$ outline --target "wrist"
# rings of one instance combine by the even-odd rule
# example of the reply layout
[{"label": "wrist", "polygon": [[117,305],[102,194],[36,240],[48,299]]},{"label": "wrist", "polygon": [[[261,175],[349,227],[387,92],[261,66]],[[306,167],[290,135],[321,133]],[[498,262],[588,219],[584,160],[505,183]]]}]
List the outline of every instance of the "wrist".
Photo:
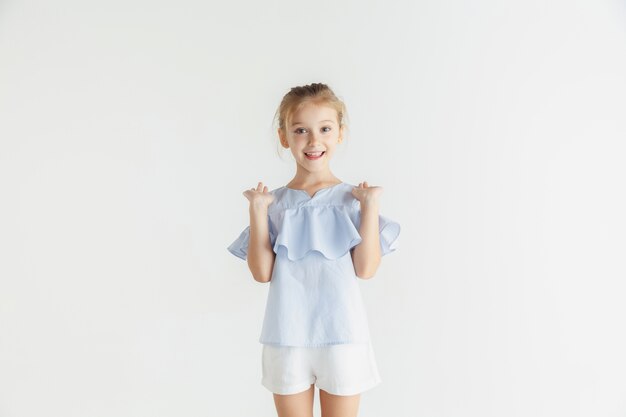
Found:
[{"label": "wrist", "polygon": [[267,209],[268,209],[267,205],[263,203],[251,203],[249,206],[249,212],[252,214],[260,214],[267,213]]},{"label": "wrist", "polygon": [[365,200],[360,202],[361,208],[367,208],[378,207],[379,203],[378,198],[370,198],[369,199],[365,199]]}]

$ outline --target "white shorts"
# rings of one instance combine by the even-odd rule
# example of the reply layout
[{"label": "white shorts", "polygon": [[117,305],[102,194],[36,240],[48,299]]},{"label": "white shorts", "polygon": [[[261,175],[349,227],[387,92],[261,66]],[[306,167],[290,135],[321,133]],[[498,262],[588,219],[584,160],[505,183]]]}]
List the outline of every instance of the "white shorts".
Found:
[{"label": "white shorts", "polygon": [[309,389],[311,384],[315,384],[318,388],[335,395],[354,395],[372,388],[381,382],[377,367],[371,340],[369,343],[355,344],[340,344],[317,347],[300,347],[271,345],[263,344],[262,355],[262,385],[273,393],[285,395],[298,393]]}]

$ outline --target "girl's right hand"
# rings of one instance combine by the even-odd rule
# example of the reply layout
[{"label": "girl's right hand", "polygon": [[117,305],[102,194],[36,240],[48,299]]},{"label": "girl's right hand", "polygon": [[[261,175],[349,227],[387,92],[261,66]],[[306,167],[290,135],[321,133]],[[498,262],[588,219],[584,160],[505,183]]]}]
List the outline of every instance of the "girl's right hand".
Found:
[{"label": "girl's right hand", "polygon": [[252,188],[243,192],[243,194],[250,202],[250,208],[267,208],[274,200],[274,195],[268,191],[268,186],[263,186],[263,182],[259,182],[256,189]]}]

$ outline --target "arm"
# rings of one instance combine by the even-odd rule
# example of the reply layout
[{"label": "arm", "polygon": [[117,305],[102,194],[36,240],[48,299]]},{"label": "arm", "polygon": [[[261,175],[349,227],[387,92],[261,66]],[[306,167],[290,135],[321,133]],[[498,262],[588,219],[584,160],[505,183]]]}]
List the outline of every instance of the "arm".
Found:
[{"label": "arm", "polygon": [[379,209],[377,200],[369,200],[365,202],[361,202],[361,220],[359,230],[362,239],[361,243],[355,246],[352,251],[352,257],[357,277],[364,279],[372,278],[379,266],[381,259],[379,223]]},{"label": "arm", "polygon": [[262,283],[270,282],[273,270],[275,255],[272,248],[269,233],[269,228],[267,216],[267,205],[255,205],[251,204],[249,209],[250,215],[250,234],[247,260],[248,266],[255,280]]}]

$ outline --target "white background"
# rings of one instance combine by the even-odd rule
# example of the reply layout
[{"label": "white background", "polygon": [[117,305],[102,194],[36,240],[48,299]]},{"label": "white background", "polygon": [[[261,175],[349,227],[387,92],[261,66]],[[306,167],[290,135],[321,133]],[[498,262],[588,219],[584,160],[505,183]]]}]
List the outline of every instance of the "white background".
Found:
[{"label": "white background", "polygon": [[369,2],[329,1],[211,2],[85,1],[0,2],[0,416],[132,416],[274,416],[272,394],[261,386],[261,346],[258,342],[268,287],[253,280],[245,263],[225,250],[250,221],[243,191],[262,181],[272,189],[286,184],[296,172],[289,150],[279,157],[272,118],[282,96],[294,85],[327,82],[347,104],[351,133],[331,164],[333,171],[342,181],[384,186],[380,212],[402,224],[397,251],[385,257],[375,278],[361,282],[382,384],[362,395],[360,416],[507,416],[624,416],[626,412],[625,254],[626,10],[623,1],[440,1]]}]

